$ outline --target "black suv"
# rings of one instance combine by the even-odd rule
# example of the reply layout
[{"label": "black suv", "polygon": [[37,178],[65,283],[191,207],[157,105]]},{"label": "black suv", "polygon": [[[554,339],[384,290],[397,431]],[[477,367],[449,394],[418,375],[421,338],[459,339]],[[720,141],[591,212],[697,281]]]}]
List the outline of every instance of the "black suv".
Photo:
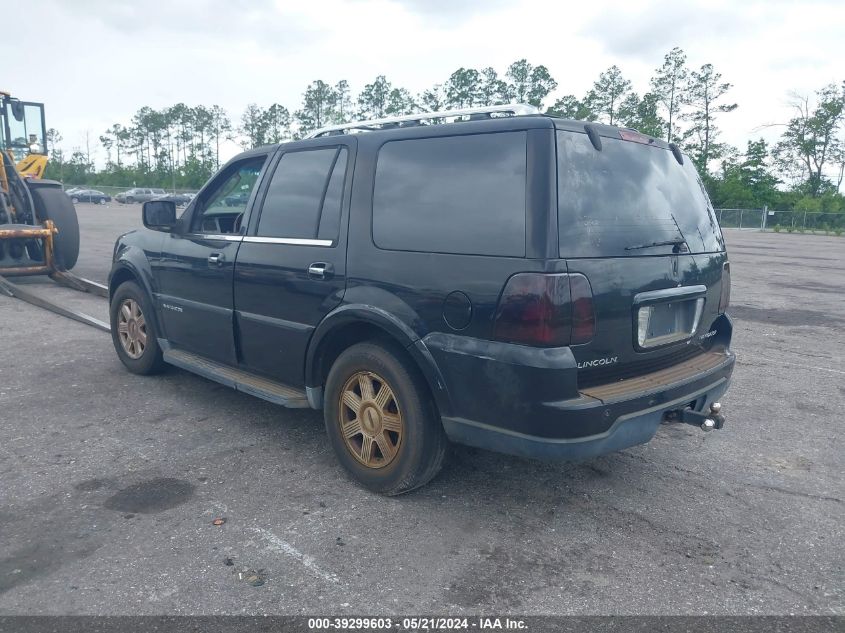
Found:
[{"label": "black suv", "polygon": [[527,106],[504,106],[471,113],[447,124],[426,124],[439,113],[334,126],[303,140],[251,150],[232,159],[206,185],[177,220],[173,201],[150,201],[143,206],[144,228],[117,239],[110,278],[112,335],[118,355],[130,371],[147,375],[169,363],[284,406],[322,408],[329,438],[340,461],[359,482],[380,493],[397,494],[423,485],[438,472],[449,440],[529,457],[583,459],[649,441],[663,421],[688,422],[708,430],[723,425],[718,399],[727,390],[735,359],[729,348],[733,326],[728,316],[729,267],[723,239],[707,195],[690,160],[674,146],[631,130],[540,115]]}]

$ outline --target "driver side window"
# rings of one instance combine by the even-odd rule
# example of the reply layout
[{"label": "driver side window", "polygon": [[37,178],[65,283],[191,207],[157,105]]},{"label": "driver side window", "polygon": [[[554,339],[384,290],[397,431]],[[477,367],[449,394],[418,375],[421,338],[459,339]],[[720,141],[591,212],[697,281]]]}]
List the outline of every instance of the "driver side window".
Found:
[{"label": "driver side window", "polygon": [[241,224],[246,207],[266,160],[266,155],[246,159],[232,165],[219,175],[198,202],[192,217],[191,233],[222,234],[240,233]]}]

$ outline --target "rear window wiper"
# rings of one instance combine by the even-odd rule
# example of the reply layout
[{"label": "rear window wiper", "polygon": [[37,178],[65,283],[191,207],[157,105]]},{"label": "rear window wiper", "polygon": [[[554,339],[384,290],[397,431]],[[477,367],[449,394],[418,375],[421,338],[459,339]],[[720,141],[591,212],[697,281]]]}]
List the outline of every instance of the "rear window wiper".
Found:
[{"label": "rear window wiper", "polygon": [[625,247],[625,250],[635,250],[661,246],[673,246],[677,247],[684,246],[688,252],[688,248],[686,242],[683,238],[679,238],[670,240],[660,241],[632,246]]}]

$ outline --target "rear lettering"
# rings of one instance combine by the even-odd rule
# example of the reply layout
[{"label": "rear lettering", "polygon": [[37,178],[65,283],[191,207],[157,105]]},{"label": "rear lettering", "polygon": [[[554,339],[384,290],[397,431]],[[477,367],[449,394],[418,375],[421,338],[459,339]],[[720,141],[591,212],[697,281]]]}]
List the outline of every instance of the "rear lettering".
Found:
[{"label": "rear lettering", "polygon": [[613,364],[618,362],[618,357],[608,357],[606,358],[596,359],[589,361],[584,361],[577,364],[577,369],[590,368]]}]

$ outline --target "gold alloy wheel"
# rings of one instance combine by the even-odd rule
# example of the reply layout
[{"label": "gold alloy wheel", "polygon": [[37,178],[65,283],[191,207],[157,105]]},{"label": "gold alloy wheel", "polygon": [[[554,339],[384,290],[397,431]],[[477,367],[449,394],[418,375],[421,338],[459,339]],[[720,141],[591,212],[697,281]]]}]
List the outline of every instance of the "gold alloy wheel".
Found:
[{"label": "gold alloy wheel", "polygon": [[131,359],[136,360],[143,355],[147,342],[147,330],[144,316],[141,310],[140,305],[135,299],[127,298],[121,303],[118,313],[118,331],[119,339],[124,350]]},{"label": "gold alloy wheel", "polygon": [[377,374],[367,371],[359,371],[351,376],[346,382],[341,392],[339,406],[339,420],[340,428],[346,447],[358,462],[369,468],[378,469],[386,466],[394,460],[399,451],[404,432],[404,421],[395,396],[389,384]]}]

